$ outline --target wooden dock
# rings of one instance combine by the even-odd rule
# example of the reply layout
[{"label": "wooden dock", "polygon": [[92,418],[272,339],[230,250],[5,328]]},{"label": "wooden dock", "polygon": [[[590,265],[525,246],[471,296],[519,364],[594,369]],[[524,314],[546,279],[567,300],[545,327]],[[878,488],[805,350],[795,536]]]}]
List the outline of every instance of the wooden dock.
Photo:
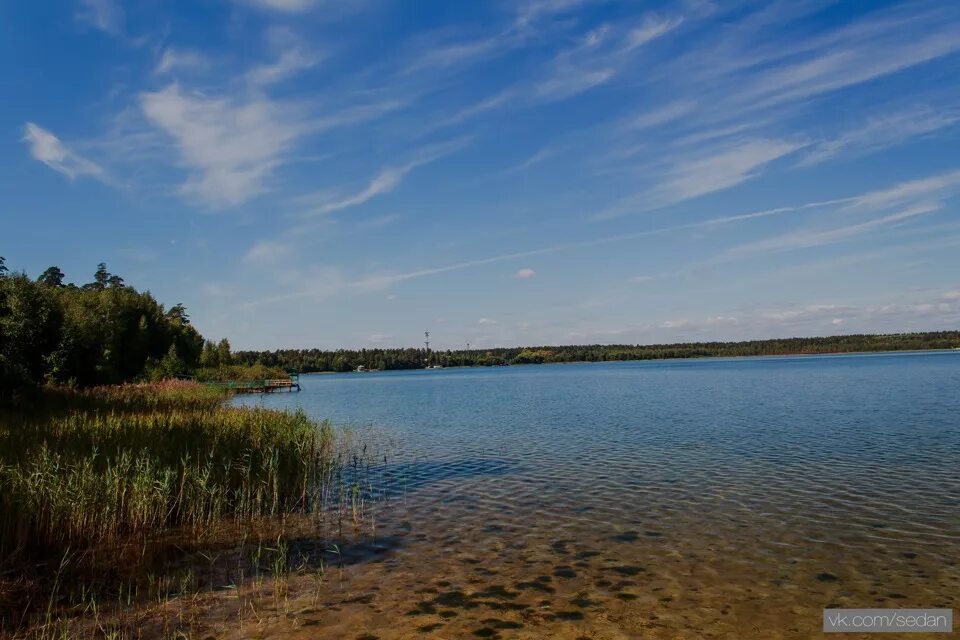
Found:
[{"label": "wooden dock", "polygon": [[280,390],[291,392],[301,390],[298,378],[271,379],[250,381],[229,381],[211,382],[205,383],[211,386],[226,389],[239,393],[269,393]]}]

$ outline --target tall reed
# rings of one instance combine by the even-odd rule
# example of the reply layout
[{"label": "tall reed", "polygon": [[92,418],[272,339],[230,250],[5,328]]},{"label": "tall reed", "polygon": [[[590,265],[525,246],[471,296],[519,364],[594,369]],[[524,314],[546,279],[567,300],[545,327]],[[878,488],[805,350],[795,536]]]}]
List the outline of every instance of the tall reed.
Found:
[{"label": "tall reed", "polygon": [[0,555],[7,557],[14,553],[84,547],[109,541],[138,539],[170,527],[181,527],[200,533],[226,518],[241,521],[286,514],[314,512],[320,508],[341,463],[335,451],[335,434],[329,424],[311,421],[302,412],[292,413],[253,408],[220,407],[223,396],[197,385],[181,384],[174,387],[136,386],[123,387],[77,396],[84,410],[6,421],[0,427]]},{"label": "tall reed", "polygon": [[[226,406],[227,392],[190,382],[105,387],[82,391],[52,388],[28,406],[0,410],[0,635],[11,628],[30,637],[47,637],[52,629],[69,629],[66,637],[80,637],[93,609],[100,617],[103,605],[110,602],[114,614],[136,610],[136,602],[182,596],[187,590],[241,583],[249,562],[259,576],[259,560],[246,559],[246,548],[271,537],[276,540],[275,567],[288,566],[286,532],[290,517],[295,529],[320,543],[344,533],[344,521],[357,532],[369,499],[376,497],[370,482],[370,457],[351,433],[308,418],[304,413]],[[196,572],[198,558],[209,558],[204,581]],[[332,526],[327,532],[315,526],[321,517]]]}]

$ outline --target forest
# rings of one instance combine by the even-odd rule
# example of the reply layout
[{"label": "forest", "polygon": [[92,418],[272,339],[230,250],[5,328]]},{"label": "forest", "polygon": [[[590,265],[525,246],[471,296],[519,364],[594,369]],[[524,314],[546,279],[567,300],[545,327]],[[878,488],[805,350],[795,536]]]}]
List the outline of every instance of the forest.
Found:
[{"label": "forest", "polygon": [[471,350],[427,350],[414,348],[342,350],[299,349],[267,351],[238,351],[233,354],[237,362],[295,369],[304,372],[342,372],[354,370],[359,366],[377,370],[414,369],[432,365],[449,366],[500,366],[518,364],[619,361],[681,358],[811,354],[884,351],[947,349],[960,347],[960,331],[942,331],[913,333],[852,335],[724,342],[680,343],[647,345],[597,345],[524,347]]},{"label": "forest", "polygon": [[64,272],[54,265],[34,279],[22,272],[12,272],[0,256],[0,401],[45,385],[82,388],[136,381],[152,381],[197,374],[210,380],[212,371],[232,376],[242,375],[233,364],[229,342],[222,340],[216,344],[205,340],[193,326],[183,305],[176,304],[167,309],[148,292],[141,292],[128,285],[121,276],[110,273],[104,263],[99,264],[91,281],[83,284],[67,283]]}]

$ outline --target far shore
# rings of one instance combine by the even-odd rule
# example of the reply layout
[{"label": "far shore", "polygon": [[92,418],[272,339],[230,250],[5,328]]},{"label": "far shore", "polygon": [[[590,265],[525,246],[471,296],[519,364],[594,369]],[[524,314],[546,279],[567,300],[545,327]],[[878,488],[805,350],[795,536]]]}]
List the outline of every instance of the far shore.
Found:
[{"label": "far shore", "polygon": [[[764,359],[779,359],[805,357],[811,358],[816,357],[847,356],[857,355],[861,356],[901,354],[906,355],[911,354],[960,353],[960,346],[949,348],[913,349],[897,349],[866,351],[804,352],[746,355],[713,355],[682,357],[652,358],[641,358],[617,360],[582,360],[555,362],[538,362],[508,363],[500,365],[459,365],[445,366],[440,369],[486,369],[511,366],[604,364],[628,362],[675,361],[708,360],[741,360]],[[365,373],[377,373],[399,371],[428,371],[426,367],[419,368],[377,369],[368,369]],[[314,371],[301,373],[301,375],[332,375],[358,372],[354,370],[348,371]]]}]

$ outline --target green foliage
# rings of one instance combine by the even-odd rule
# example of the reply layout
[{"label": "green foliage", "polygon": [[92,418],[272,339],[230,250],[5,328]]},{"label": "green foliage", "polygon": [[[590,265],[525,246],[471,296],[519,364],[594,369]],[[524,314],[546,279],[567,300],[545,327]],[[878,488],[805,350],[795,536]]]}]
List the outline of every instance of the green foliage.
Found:
[{"label": "green foliage", "polygon": [[[677,358],[812,354],[851,352],[939,349],[960,348],[960,331],[798,338],[734,342],[683,343],[652,345],[594,345],[548,346],[480,350],[430,351],[430,363],[445,366],[498,366],[514,364],[640,360]],[[327,351],[315,349],[265,351],[241,351],[234,354],[235,362],[264,365],[307,372],[334,371],[351,371],[362,365],[369,369],[408,369],[423,368],[428,361],[425,349],[403,349],[371,349]]]},{"label": "green foliage", "polygon": [[221,365],[214,367],[200,367],[194,371],[194,379],[201,382],[226,381],[249,382],[287,378],[287,373],[282,369],[275,367],[268,367],[258,362],[251,365]]},{"label": "green foliage", "polygon": [[64,285],[64,273],[57,267],[50,267],[34,282],[25,275],[0,270],[0,401],[45,383],[85,386],[119,383],[144,378],[168,377],[189,371],[198,363],[204,343],[198,332],[191,326],[183,305],[176,305],[168,311],[149,294],[125,285],[123,278],[107,271],[105,264],[100,263],[92,282],[82,286]]},{"label": "green foliage", "polygon": [[38,278],[38,282],[45,285],[59,287],[64,286],[64,281],[65,275],[57,266],[51,266],[42,273]]},{"label": "green foliage", "polygon": [[233,362],[233,358],[229,341],[224,337],[216,346],[218,361],[220,365],[228,365]]},{"label": "green foliage", "polygon": [[39,384],[44,381],[54,354],[59,347],[64,321],[63,309],[44,286],[32,281],[22,273],[0,277],[0,400],[5,391]]},{"label": "green foliage", "polygon": [[513,359],[513,364],[539,364],[548,361],[554,355],[551,351],[543,349],[522,349]]}]

